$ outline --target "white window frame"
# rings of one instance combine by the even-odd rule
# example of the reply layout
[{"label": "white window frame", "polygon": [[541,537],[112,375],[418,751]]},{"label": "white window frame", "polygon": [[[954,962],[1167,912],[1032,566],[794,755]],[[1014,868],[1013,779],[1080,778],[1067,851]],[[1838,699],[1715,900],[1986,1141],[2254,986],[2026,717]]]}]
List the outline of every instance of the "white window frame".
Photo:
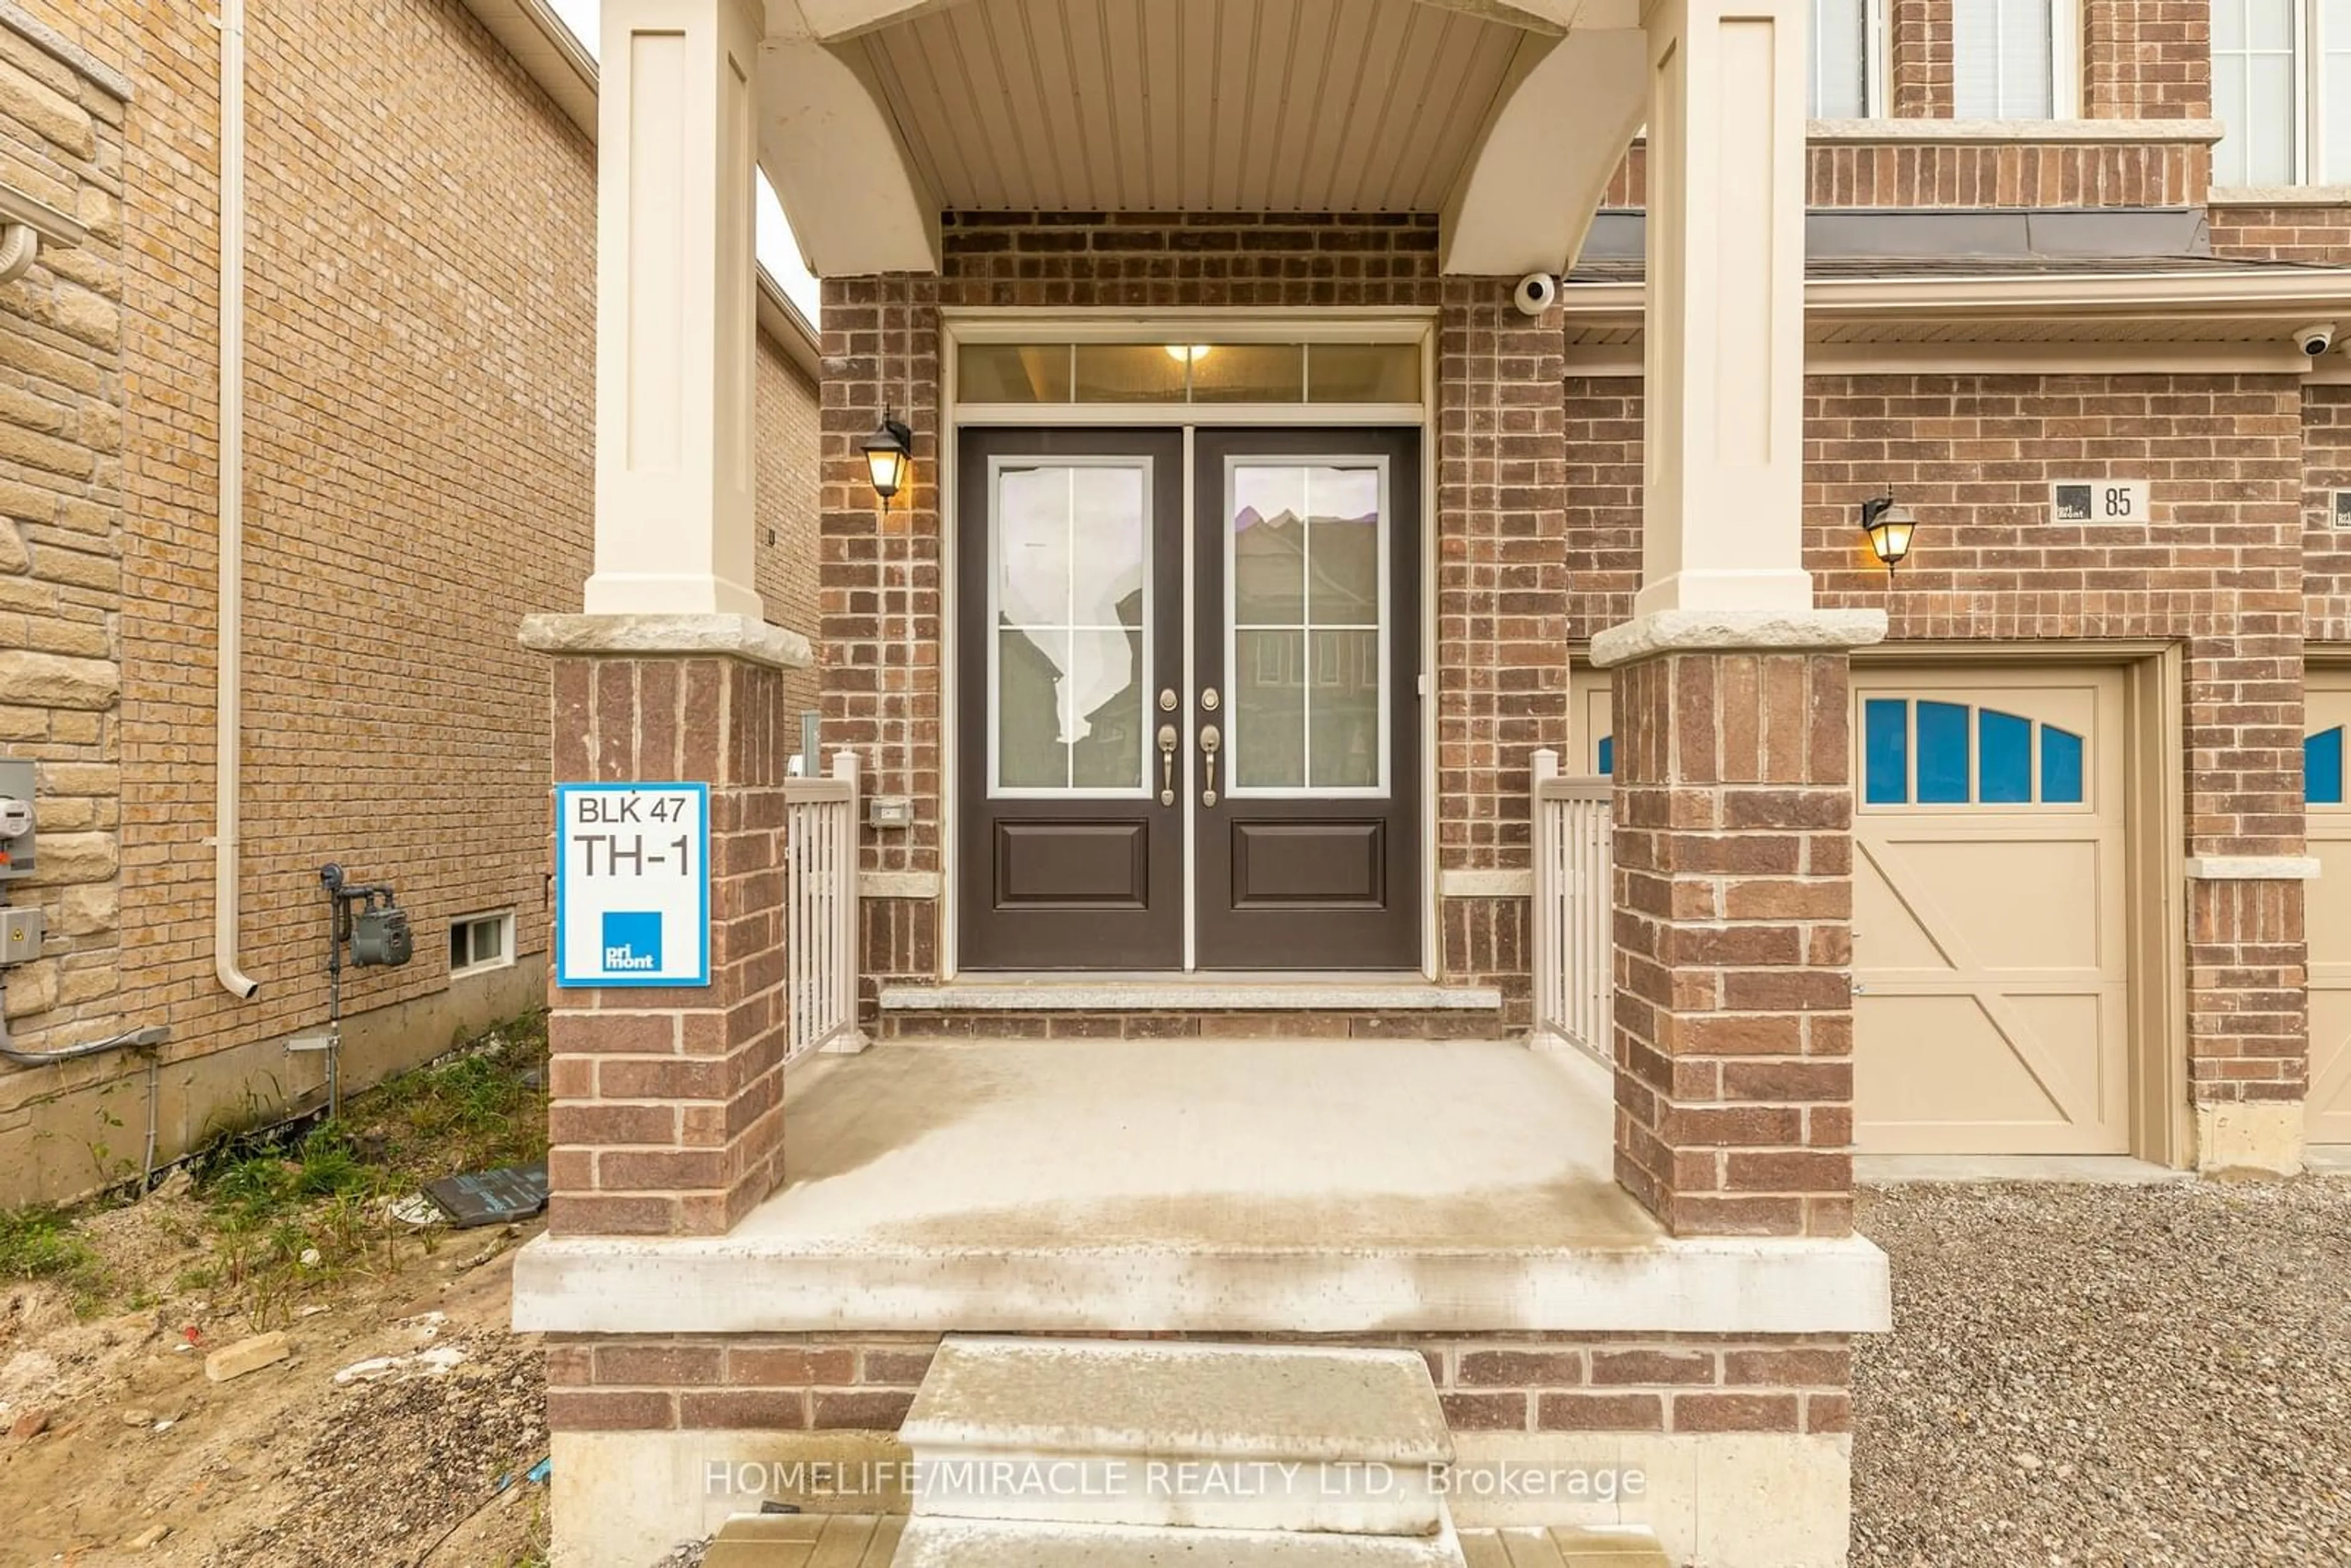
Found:
[{"label": "white window frame", "polygon": [[[1391,643],[1394,619],[1390,565],[1393,541],[1391,465],[1384,455],[1368,460],[1363,453],[1299,454],[1228,455],[1223,476],[1224,650],[1228,695],[1227,794],[1233,799],[1385,799],[1391,796],[1391,718],[1394,703]],[[1316,787],[1311,784],[1311,726],[1313,671],[1311,579],[1301,580],[1301,624],[1295,628],[1241,625],[1237,619],[1237,537],[1231,526],[1237,505],[1237,473],[1244,466],[1375,468],[1378,476],[1377,579],[1378,757],[1376,782],[1371,786]],[[1308,781],[1299,787],[1241,785],[1238,761],[1245,744],[1238,691],[1238,636],[1242,630],[1297,631],[1301,637],[1301,721],[1306,727],[1306,745],[1301,754]],[[1362,627],[1330,627],[1322,630],[1362,631]]]},{"label": "white window frame", "polygon": [[[2077,119],[2082,114],[2083,6],[2080,0],[2048,0],[2051,33],[2050,65],[2050,107],[2047,115],[2001,115],[1990,118],[1995,123],[2031,123]],[[1954,116],[1959,119],[1982,120],[1987,117],[1961,114],[1955,102]],[[1957,72],[1957,36],[1953,35],[1953,68]]]},{"label": "white window frame", "polygon": [[[2324,77],[2328,37],[2322,0],[2296,0],[2292,10],[2291,69],[2289,73],[2293,95],[2288,119],[2292,150],[2286,184],[2296,187],[2351,185],[2351,168],[2334,170],[2322,167],[2327,126]],[[2259,188],[2267,182],[2250,179],[2243,186],[2220,188]]]},{"label": "white window frame", "polygon": [[[1865,0],[1862,36],[1863,117],[1867,120],[1881,120],[1889,117],[1889,87],[1892,69],[1888,13],[1890,0]],[[1818,68],[1821,30],[1815,26],[1808,41],[1814,54],[1808,65]],[[1835,118],[1813,112],[1814,105],[1806,105],[1809,119]]]},{"label": "white window frame", "polygon": [[472,935],[473,928],[483,924],[496,923],[501,929],[500,956],[494,959],[470,961],[463,966],[452,965],[449,978],[455,979],[509,967],[517,961],[516,946],[517,924],[516,913],[511,907],[502,910],[479,912],[453,917],[448,924],[452,933],[462,927],[467,931],[467,950],[470,955],[475,945]]},{"label": "white window frame", "polygon": [[[987,705],[987,793],[989,800],[1148,800],[1158,792],[1152,771],[1150,694],[1162,683],[1155,666],[1159,585],[1156,581],[1156,462],[1151,455],[1018,454],[991,456],[987,474],[987,591],[985,611],[989,634],[986,657],[984,699]],[[1001,475],[1007,470],[1036,467],[1126,469],[1140,471],[1143,489],[1144,617],[1141,627],[1140,688],[1144,721],[1138,741],[1138,783],[1133,788],[1006,786],[1001,783],[1000,677],[1003,629],[1000,619],[1001,559],[999,497]]]}]

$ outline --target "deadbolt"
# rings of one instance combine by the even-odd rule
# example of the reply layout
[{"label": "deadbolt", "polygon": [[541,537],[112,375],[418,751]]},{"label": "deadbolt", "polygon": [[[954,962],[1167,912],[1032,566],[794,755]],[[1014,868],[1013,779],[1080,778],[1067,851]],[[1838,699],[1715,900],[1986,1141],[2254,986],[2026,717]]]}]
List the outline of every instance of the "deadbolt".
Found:
[{"label": "deadbolt", "polygon": [[1200,706],[1203,711],[1213,713],[1218,710],[1220,702],[1219,694],[1214,687],[1203,689],[1200,699]]},{"label": "deadbolt", "polygon": [[1161,711],[1173,713],[1180,704],[1178,695],[1173,687],[1163,689],[1158,697],[1158,706]]}]

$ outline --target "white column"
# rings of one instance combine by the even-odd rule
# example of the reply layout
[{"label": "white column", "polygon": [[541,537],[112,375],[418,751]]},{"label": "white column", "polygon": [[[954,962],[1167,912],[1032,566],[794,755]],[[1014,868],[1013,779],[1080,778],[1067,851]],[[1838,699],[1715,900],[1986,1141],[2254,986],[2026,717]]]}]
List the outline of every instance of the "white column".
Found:
[{"label": "white column", "polygon": [[583,606],[590,615],[761,615],[753,568],[756,80],[760,17],[748,0],[602,0],[600,98],[596,556]]},{"label": "white column", "polygon": [[1813,601],[1802,559],[1802,341],[1805,184],[1806,0],[1655,0],[1644,9],[1650,75],[1646,207],[1645,572],[1635,612],[1802,612]]}]

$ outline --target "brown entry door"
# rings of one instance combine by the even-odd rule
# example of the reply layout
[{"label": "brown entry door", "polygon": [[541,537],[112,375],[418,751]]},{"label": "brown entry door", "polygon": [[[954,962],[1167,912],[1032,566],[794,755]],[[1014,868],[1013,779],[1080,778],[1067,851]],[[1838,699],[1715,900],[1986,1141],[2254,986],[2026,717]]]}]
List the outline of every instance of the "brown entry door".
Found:
[{"label": "brown entry door", "polygon": [[1174,970],[1185,963],[1185,815],[1173,751],[1185,653],[1181,433],[965,430],[959,439],[957,632],[960,964],[973,969]]},{"label": "brown entry door", "polygon": [[1185,708],[1193,756],[1195,962],[1207,969],[1406,969],[1421,965],[1418,904],[1419,436],[1414,432],[1201,432],[1195,434],[1193,678]]}]

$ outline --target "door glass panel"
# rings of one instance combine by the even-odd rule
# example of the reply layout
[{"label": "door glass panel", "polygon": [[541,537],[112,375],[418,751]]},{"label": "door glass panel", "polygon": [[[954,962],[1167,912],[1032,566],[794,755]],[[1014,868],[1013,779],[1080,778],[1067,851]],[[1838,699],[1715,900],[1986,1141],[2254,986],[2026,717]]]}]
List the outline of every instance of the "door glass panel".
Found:
[{"label": "door glass panel", "polygon": [[1144,775],[1146,664],[1144,644],[1148,591],[1147,465],[1119,462],[1004,466],[996,473],[993,578],[998,642],[992,680],[996,703],[997,787],[1007,789],[1140,790]]},{"label": "door glass panel", "polygon": [[1379,784],[1381,689],[1377,630],[1316,630],[1309,633],[1312,672],[1310,785],[1325,789],[1370,789]]},{"label": "door glass panel", "polygon": [[1233,784],[1237,791],[1297,789],[1378,791],[1385,787],[1386,713],[1383,646],[1385,469],[1377,464],[1238,462],[1229,469],[1228,555],[1233,609],[1233,699],[1228,727]]},{"label": "door glass panel", "polygon": [[[1237,632],[1233,701],[1234,779],[1238,788],[1298,789],[1306,784],[1305,737],[1304,633],[1301,632],[1249,630]],[[1246,717],[1249,738],[1245,746],[1238,737]]]}]

